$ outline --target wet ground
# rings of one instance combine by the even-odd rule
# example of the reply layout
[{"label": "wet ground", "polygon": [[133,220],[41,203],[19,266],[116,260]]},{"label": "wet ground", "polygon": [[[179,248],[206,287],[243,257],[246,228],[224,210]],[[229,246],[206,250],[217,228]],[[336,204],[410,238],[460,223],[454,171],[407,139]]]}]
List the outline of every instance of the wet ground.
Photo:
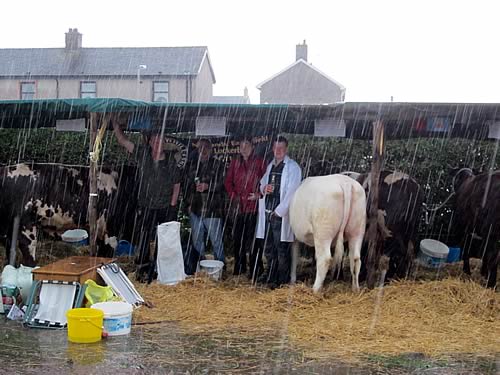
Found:
[{"label": "wet ground", "polygon": [[438,361],[428,359],[418,354],[394,357],[367,356],[364,365],[349,365],[334,358],[318,361],[304,358],[302,353],[290,347],[285,337],[278,335],[262,338],[249,339],[231,332],[226,337],[189,334],[181,331],[175,323],[145,326],[134,326],[130,335],[105,339],[95,344],[75,344],[67,341],[66,330],[52,330],[25,328],[18,322],[0,320],[0,373],[9,374],[136,374],[218,374],[256,373],[261,374],[386,374],[496,374],[500,367],[500,360],[473,359]]},{"label": "wet ground", "polygon": [[[134,326],[130,335],[105,339],[96,344],[75,344],[68,342],[66,330],[52,330],[25,328],[18,322],[7,321],[0,314],[0,374],[157,374],[318,374],[440,374],[500,374],[500,358],[476,358],[466,355],[437,360],[428,358],[419,353],[404,354],[394,357],[367,355],[362,358],[361,364],[351,364],[333,357],[328,359],[316,360],[304,357],[303,352],[289,345],[285,332],[270,333],[266,336],[249,338],[244,333],[229,332],[225,335],[196,334],[182,330],[174,323]],[[68,254],[64,243],[60,250],[56,243],[47,243],[48,251],[42,252],[42,263],[46,264],[59,258],[61,254]],[[424,275],[426,279],[440,278],[461,271],[457,265],[444,273]],[[0,248],[0,261],[3,254]]]}]

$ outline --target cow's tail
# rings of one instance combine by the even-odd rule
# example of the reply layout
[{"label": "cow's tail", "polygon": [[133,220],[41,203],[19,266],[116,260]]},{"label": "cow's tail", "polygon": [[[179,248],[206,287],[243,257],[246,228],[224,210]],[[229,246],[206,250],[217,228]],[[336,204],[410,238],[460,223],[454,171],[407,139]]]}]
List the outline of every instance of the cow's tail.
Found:
[{"label": "cow's tail", "polygon": [[341,184],[342,192],[343,190],[344,201],[342,221],[337,237],[334,256],[334,269],[339,269],[342,267],[342,263],[344,252],[344,233],[350,216],[352,196],[352,184]]}]

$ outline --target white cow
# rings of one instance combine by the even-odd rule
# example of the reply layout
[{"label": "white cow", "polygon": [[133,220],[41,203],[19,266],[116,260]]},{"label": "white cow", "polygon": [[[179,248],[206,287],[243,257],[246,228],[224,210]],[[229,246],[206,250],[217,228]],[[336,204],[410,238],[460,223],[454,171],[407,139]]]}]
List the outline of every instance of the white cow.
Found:
[{"label": "white cow", "polygon": [[[333,269],[341,267],[344,253],[344,241],[348,241],[353,290],[359,290],[359,273],[361,266],[360,254],[366,225],[366,197],[364,188],[356,181],[344,175],[337,174],[325,176],[310,177],[303,181],[293,196],[289,210],[290,223],[297,240],[315,248],[315,255],[317,267],[316,278],[312,289],[317,293],[321,288],[331,263],[331,248],[335,239],[335,251],[333,261]],[[295,241],[292,252],[291,282],[296,282],[296,270],[298,254],[298,243]]]}]

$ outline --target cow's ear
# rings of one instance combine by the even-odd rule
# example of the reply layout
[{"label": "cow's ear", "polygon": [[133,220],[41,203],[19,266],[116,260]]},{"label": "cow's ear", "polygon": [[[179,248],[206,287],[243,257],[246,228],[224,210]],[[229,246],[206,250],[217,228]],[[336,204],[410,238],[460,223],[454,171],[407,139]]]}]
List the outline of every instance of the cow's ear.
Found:
[{"label": "cow's ear", "polygon": [[452,166],[452,165],[447,163],[446,165],[446,169],[444,168],[443,167],[444,171],[442,172],[448,171],[448,175],[452,177],[456,175],[458,171],[463,167],[459,166]]}]

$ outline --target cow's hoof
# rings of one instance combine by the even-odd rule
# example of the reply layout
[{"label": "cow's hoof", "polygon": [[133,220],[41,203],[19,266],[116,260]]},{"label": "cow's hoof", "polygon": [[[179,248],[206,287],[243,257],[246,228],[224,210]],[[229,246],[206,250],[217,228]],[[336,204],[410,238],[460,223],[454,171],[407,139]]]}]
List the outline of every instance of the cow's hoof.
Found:
[{"label": "cow's hoof", "polygon": [[321,292],[321,287],[313,287],[313,291],[316,295],[317,294]]}]

